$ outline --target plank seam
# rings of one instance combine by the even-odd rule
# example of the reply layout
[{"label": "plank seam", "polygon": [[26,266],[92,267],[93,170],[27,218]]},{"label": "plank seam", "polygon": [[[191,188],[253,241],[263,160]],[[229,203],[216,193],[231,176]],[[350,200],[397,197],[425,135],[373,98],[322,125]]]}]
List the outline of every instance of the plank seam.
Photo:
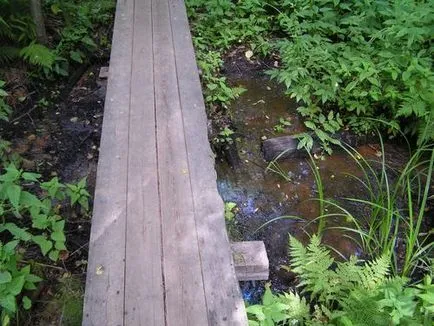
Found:
[{"label": "plank seam", "polygon": [[160,174],[160,170],[158,150],[158,142],[157,119],[157,110],[155,82],[155,64],[154,31],[154,21],[153,17],[154,7],[154,2],[155,1],[151,0],[151,25],[152,33],[151,31],[152,45],[152,64],[153,82],[154,104],[155,143],[157,171],[157,181],[159,208],[160,230],[161,257],[162,288],[163,292],[164,323],[167,326],[167,310],[166,303],[167,299],[166,297],[165,280],[164,257],[163,234],[163,221],[162,214],[161,193]]},{"label": "plank seam", "polygon": [[174,34],[172,20],[172,11],[171,4],[169,0],[167,0],[169,12],[169,16],[172,46],[173,48],[175,69],[176,73],[177,89],[178,96],[182,119],[181,120],[182,125],[184,133],[184,143],[186,151],[189,180],[189,186],[192,197],[193,209],[194,215],[195,231],[197,242],[197,249],[199,258],[201,273],[201,277],[203,286],[202,287],[207,314],[206,318],[210,326],[210,322],[208,314],[209,309],[208,306],[208,300],[206,294],[205,287],[205,283],[203,271],[203,267],[201,251],[200,249],[198,229],[196,219],[197,215],[196,211],[196,207],[191,178],[191,168],[190,156],[188,152],[188,147],[185,134],[185,129],[183,108],[183,104],[181,98],[179,83],[178,70],[178,65],[176,53],[176,48],[174,38]]},{"label": "plank seam", "polygon": [[125,237],[124,272],[124,291],[123,310],[123,314],[122,318],[124,326],[125,325],[126,311],[125,312],[126,304],[126,292],[125,294],[126,286],[127,264],[127,254],[128,216],[128,196],[129,182],[128,173],[130,161],[130,150],[129,146],[130,142],[131,122],[132,93],[132,89],[133,71],[134,47],[135,35],[135,21],[136,17],[135,12],[135,0],[132,1],[133,8],[132,27],[131,54],[130,59],[131,64],[130,77],[129,97],[128,120],[128,125],[127,148],[127,155],[126,174],[127,178],[126,183],[125,204]]}]

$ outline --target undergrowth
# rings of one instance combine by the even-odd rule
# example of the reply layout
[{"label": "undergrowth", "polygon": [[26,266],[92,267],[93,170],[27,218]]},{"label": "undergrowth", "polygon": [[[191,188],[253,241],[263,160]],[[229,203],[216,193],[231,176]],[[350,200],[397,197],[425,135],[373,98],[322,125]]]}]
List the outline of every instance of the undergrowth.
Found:
[{"label": "undergrowth", "polygon": [[43,13],[46,19],[45,24],[50,36],[47,44],[39,44],[36,39],[35,24],[30,16],[29,2],[25,0],[2,0],[0,4],[0,63],[4,65],[13,63],[22,60],[29,64],[33,71],[33,75],[38,77],[49,78],[68,76],[73,67],[88,61],[98,48],[108,46],[108,39],[106,34],[98,33],[98,27],[109,24],[112,19],[115,4],[115,0],[82,1],[78,2],[73,0],[62,1],[56,0],[48,0],[43,2]]},{"label": "undergrowth", "polygon": [[305,124],[310,133],[300,135],[306,147],[311,148],[313,142],[312,133],[323,144],[325,149],[330,152],[330,143],[338,143],[335,134],[344,128],[350,127],[355,132],[366,133],[385,126],[372,118],[388,121],[390,126],[382,130],[395,137],[398,125],[408,135],[414,136],[420,144],[426,140],[434,141],[434,74],[432,68],[432,41],[434,17],[434,3],[430,1],[402,0],[392,1],[381,0],[369,1],[321,0],[269,1],[247,0],[186,0],[199,66],[202,70],[205,97],[208,103],[226,104],[240,93],[237,89],[231,89],[220,72],[222,57],[226,51],[239,45],[244,45],[256,56],[279,55],[280,66],[268,72],[270,76],[286,86],[288,96],[295,98],[300,104],[298,111],[305,119]]},{"label": "undergrowth", "polygon": [[0,320],[2,325],[8,325],[21,308],[27,310],[31,308],[32,302],[30,298],[31,291],[37,289],[37,284],[42,280],[41,275],[33,274],[33,267],[39,265],[45,259],[28,260],[28,253],[37,251],[48,260],[56,262],[67,257],[67,253],[65,230],[65,220],[62,215],[66,208],[80,205],[84,212],[88,210],[88,200],[90,196],[86,189],[86,179],[83,179],[76,184],[62,184],[57,177],[44,182],[40,174],[25,171],[17,167],[19,160],[12,163],[7,155],[7,145],[3,140],[2,155],[2,168],[0,177]]},{"label": "undergrowth", "polygon": [[344,262],[336,262],[329,252],[321,243],[320,237],[314,235],[306,247],[293,237],[289,238],[291,263],[288,269],[297,275],[299,282],[297,287],[299,291],[280,294],[273,294],[268,285],[261,304],[248,306],[249,325],[345,325],[352,326],[379,325],[431,325],[434,312],[434,285],[431,278],[428,274],[423,281],[415,285],[410,285],[408,279],[389,275],[389,258],[382,256],[370,262],[360,262],[354,256]]}]

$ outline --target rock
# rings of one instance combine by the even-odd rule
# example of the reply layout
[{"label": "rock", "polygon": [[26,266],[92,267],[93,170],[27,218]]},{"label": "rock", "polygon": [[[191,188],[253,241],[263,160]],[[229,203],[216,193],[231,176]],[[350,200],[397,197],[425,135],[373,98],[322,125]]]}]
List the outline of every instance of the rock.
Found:
[{"label": "rock", "polygon": [[305,149],[298,150],[297,147],[299,142],[298,139],[292,136],[282,136],[280,137],[273,138],[263,141],[262,150],[266,161],[271,161],[277,158],[282,159],[294,157],[303,157],[307,156]]}]

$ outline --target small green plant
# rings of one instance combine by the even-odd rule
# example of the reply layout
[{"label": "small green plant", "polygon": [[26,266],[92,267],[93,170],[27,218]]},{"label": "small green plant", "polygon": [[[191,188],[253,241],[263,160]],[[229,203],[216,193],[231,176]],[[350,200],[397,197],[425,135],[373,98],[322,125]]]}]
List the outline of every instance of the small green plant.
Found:
[{"label": "small green plant", "polygon": [[90,195],[86,189],[87,188],[86,181],[86,177],[82,179],[76,184],[67,184],[67,195],[70,197],[71,201],[71,206],[75,205],[77,202],[83,208],[87,211],[88,211],[89,207],[89,201]]},{"label": "small green plant", "polygon": [[230,129],[230,128],[226,126],[219,132],[218,136],[214,138],[214,142],[217,143],[229,145],[233,143],[234,141],[234,131]]},{"label": "small green plant", "polygon": [[225,202],[225,209],[224,213],[225,219],[227,222],[232,222],[235,216],[235,211],[237,207],[237,204],[233,202]]},{"label": "small green plant", "polygon": [[275,132],[280,133],[281,133],[287,130],[287,128],[291,126],[292,125],[291,120],[292,119],[287,119],[282,117],[279,118],[279,123],[274,126],[273,129]]}]

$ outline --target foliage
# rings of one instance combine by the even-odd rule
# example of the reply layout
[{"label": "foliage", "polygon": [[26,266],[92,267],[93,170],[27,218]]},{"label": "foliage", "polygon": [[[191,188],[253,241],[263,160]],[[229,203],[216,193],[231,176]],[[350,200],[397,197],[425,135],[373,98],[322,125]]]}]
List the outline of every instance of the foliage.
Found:
[{"label": "foliage", "polygon": [[234,141],[234,136],[235,132],[228,127],[227,126],[223,128],[214,139],[214,142],[217,143],[225,144],[229,145],[233,143]]},{"label": "foliage", "polygon": [[188,0],[186,3],[193,36],[193,41],[204,87],[205,100],[210,105],[221,105],[225,107],[245,90],[238,87],[231,88],[228,84],[226,78],[219,75],[223,62],[221,58],[222,53],[234,45],[244,42],[249,42],[252,50],[264,53],[268,53],[269,47],[265,39],[268,27],[268,22],[270,18],[265,15],[266,11],[262,7],[261,2],[257,0],[241,1],[221,0],[217,1],[195,0]]},{"label": "foliage", "polygon": [[[432,303],[434,299],[434,286],[430,277],[426,276],[423,283],[413,286],[409,286],[404,278],[388,276],[389,266],[389,259],[383,256],[373,261],[361,264],[355,257],[351,257],[349,261],[337,262],[333,259],[328,250],[321,245],[319,236],[314,235],[306,248],[295,237],[290,237],[291,270],[296,274],[300,281],[298,287],[302,288],[302,292],[310,298],[310,305],[296,293],[289,293],[281,295],[275,295],[267,288],[261,305],[247,307],[250,325],[358,325],[430,325],[432,318]],[[288,298],[289,304],[282,300],[283,296]]]},{"label": "foliage", "polygon": [[[343,220],[351,222],[353,226],[349,227],[337,227],[355,234],[354,240],[372,257],[388,254],[391,258],[393,271],[402,275],[407,276],[413,273],[416,267],[425,268],[430,266],[429,257],[434,244],[429,241],[429,236],[421,233],[422,222],[427,216],[427,202],[433,178],[434,160],[434,149],[432,145],[426,144],[418,148],[410,157],[406,164],[399,171],[395,171],[386,165],[384,146],[380,136],[381,152],[381,158],[379,162],[367,160],[353,148],[346,146],[341,146],[356,163],[362,172],[362,177],[349,175],[366,190],[368,199],[354,198],[344,198],[345,201],[365,206],[366,215],[357,217],[339,204],[320,198],[320,202],[338,212],[334,214],[321,213],[319,218],[325,226],[327,217],[332,216],[340,216]],[[405,239],[403,251],[405,255],[403,259],[399,259],[397,243],[398,238]]]},{"label": "foliage", "polygon": [[47,182],[41,182],[41,174],[26,172],[10,163],[0,176],[0,214],[2,218],[0,225],[0,301],[2,325],[6,325],[18,309],[18,299],[26,310],[32,305],[30,299],[22,294],[24,290],[34,290],[35,284],[42,280],[31,273],[31,265],[23,260],[26,248],[37,247],[42,254],[54,262],[58,260],[61,253],[67,250],[65,245],[66,239],[64,231],[65,221],[60,214],[61,203],[63,199],[70,198],[73,205],[77,201],[84,209],[88,208],[88,193],[84,191],[85,183],[84,179],[76,185],[62,185],[56,177]]},{"label": "foliage", "polygon": [[308,318],[310,309],[305,298],[301,298],[297,293],[290,292],[279,295],[273,295],[269,284],[267,284],[265,290],[262,301],[262,304],[253,305],[246,308],[249,318],[249,326],[272,326],[277,324],[280,325],[297,324]]},{"label": "foliage", "polygon": [[[45,16],[55,21],[56,28],[49,31],[54,33],[49,45],[36,44],[35,26],[30,15],[28,1],[24,0],[5,0],[0,2],[0,63],[10,63],[21,58],[36,68],[38,75],[49,77],[53,75],[68,76],[71,65],[84,63],[99,48],[95,38],[97,26],[110,23],[116,1],[111,0],[85,1],[77,2],[73,0],[62,1],[56,0],[50,0],[44,1]],[[100,37],[100,44],[107,46],[107,37]]]},{"label": "foliage", "polygon": [[273,128],[274,131],[278,133],[281,133],[285,131],[288,127],[292,125],[290,117],[289,119],[288,119],[281,117],[280,117],[278,122]]},{"label": "foliage", "polygon": [[[299,112],[306,120],[306,126],[324,146],[327,152],[331,151],[330,144],[336,144],[335,133],[343,128],[350,127],[357,132],[364,133],[383,127],[379,121],[365,118],[376,118],[388,121],[391,126],[384,129],[393,136],[400,124],[407,135],[417,136],[420,145],[426,139],[434,140],[434,74],[432,68],[432,45],[434,6],[432,1],[401,0],[393,1],[380,0],[370,1],[328,0],[263,1],[253,0],[187,0],[187,4],[199,66],[202,70],[205,97],[209,103],[227,104],[232,99],[227,83],[219,73],[222,63],[221,55],[229,49],[240,44],[256,55],[280,54],[280,64],[269,72],[270,76],[286,86],[288,95],[300,102]],[[314,140],[309,132],[301,135],[302,145],[311,148]]]},{"label": "foliage", "polygon": [[29,12],[28,1],[20,0],[14,1],[6,0],[0,2],[0,63],[8,63],[21,58],[33,65],[45,67],[51,67],[55,55],[53,51],[43,45],[35,43],[36,37],[35,27]]},{"label": "foliage", "polygon": [[[430,239],[431,232],[424,233],[422,229],[422,222],[428,218],[428,203],[434,175],[434,149],[433,144],[422,144],[415,151],[411,152],[408,160],[399,170],[393,169],[386,164],[386,155],[382,138],[380,137],[381,150],[376,154],[382,159],[376,160],[366,158],[355,149],[347,145],[340,145],[341,149],[356,163],[360,170],[361,176],[349,174],[348,176],[358,183],[367,195],[363,198],[345,197],[338,201],[327,199],[321,174],[315,160],[309,152],[310,160],[309,165],[314,177],[317,196],[316,200],[319,206],[319,215],[309,223],[318,222],[317,234],[321,235],[329,228],[342,230],[347,238],[351,239],[370,257],[386,256],[390,259],[393,273],[397,275],[408,276],[412,275],[416,269],[429,269],[431,264],[431,256],[434,244]],[[276,161],[271,161],[266,169],[273,172],[289,181],[288,173],[283,170]],[[327,221],[330,217],[342,221],[343,226],[327,227]],[[346,204],[354,204],[364,208],[358,213],[362,216],[355,216]],[[279,219],[295,219],[295,216],[280,216],[263,224],[261,228]],[[398,239],[404,239],[403,243],[398,245]]]},{"label": "foliage", "polygon": [[[294,1],[283,1],[277,8],[277,18],[281,31],[286,35],[275,42],[281,56],[282,67],[271,71],[270,75],[286,85],[288,94],[304,104],[298,111],[317,127],[317,121],[337,108],[344,116],[346,122],[356,130],[366,132],[379,125],[373,120],[364,120],[365,117],[381,117],[397,125],[403,117],[414,123],[406,125],[406,132],[419,135],[419,141],[423,141],[422,136],[434,139],[434,133],[425,136],[422,132],[434,119],[434,74],[432,70],[432,47],[431,43],[434,12],[434,3],[430,1],[401,0],[397,1],[374,1],[298,0]],[[333,123],[331,130],[321,129],[331,134],[342,126],[336,118],[328,121]]]}]

